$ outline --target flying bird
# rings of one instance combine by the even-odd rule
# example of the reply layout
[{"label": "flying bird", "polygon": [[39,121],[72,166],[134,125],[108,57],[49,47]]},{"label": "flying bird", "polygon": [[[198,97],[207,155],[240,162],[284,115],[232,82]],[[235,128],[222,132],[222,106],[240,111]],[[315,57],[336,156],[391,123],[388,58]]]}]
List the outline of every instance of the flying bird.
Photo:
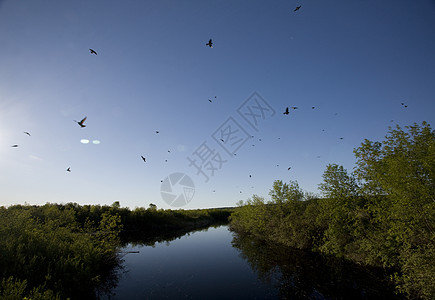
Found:
[{"label": "flying bird", "polygon": [[69,166],[66,171],[69,172],[71,172],[71,170]]},{"label": "flying bird", "polygon": [[79,122],[75,120],[73,120],[81,126],[81,128],[83,128],[87,126],[85,125],[84,124],[85,120],[86,122],[87,117],[85,117]]},{"label": "flying bird", "polygon": [[292,169],[290,168],[292,167],[288,167],[288,170]]},{"label": "flying bird", "polygon": [[29,136],[30,136],[32,135],[28,132],[23,132]]},{"label": "flying bird", "polygon": [[315,109],[314,105],[312,108],[313,109]]},{"label": "flying bird", "polygon": [[91,49],[89,49],[91,54],[93,54],[97,55],[97,52],[95,50]]},{"label": "flying bird", "polygon": [[211,48],[213,48],[213,43],[211,38],[207,44],[205,45],[208,46]]},{"label": "flying bird", "polygon": [[16,144],[11,146],[11,147],[15,147],[15,148],[19,146]]},{"label": "flying bird", "polygon": [[211,103],[213,101],[210,99],[207,100]]},{"label": "flying bird", "polygon": [[294,10],[294,12],[298,11],[301,7],[302,6],[297,6]]},{"label": "flying bird", "polygon": [[288,115],[289,113],[289,109],[287,106],[286,109],[284,113],[282,114]]},{"label": "flying bird", "polygon": [[343,137],[340,137],[341,140],[343,140]]},{"label": "flying bird", "polygon": [[145,162],[146,162],[146,158],[143,156],[141,156],[142,160]]},{"label": "flying bird", "polygon": [[298,107],[294,106],[295,107],[290,107],[295,110],[296,109],[298,109]]},{"label": "flying bird", "polygon": [[156,131],[156,134],[159,134],[159,131]]}]

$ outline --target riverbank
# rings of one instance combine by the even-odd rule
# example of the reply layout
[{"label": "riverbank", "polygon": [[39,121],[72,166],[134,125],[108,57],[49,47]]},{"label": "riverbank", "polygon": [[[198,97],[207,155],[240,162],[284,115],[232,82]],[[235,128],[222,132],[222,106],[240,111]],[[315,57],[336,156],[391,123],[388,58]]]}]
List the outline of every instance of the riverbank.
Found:
[{"label": "riverbank", "polygon": [[232,208],[192,210],[162,210],[155,207],[130,209],[121,207],[116,201],[112,206],[65,204],[48,204],[41,206],[19,205],[0,208],[0,299],[74,299],[78,298],[95,299],[111,289],[117,283],[117,273],[121,267],[123,255],[120,251],[123,240],[144,239],[163,239],[182,235],[192,230],[226,222],[232,210]]}]

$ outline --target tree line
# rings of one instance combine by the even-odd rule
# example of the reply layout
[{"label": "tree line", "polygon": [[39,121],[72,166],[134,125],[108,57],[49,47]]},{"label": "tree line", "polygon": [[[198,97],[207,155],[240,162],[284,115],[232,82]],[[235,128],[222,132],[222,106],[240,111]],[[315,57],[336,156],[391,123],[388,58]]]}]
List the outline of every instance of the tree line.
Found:
[{"label": "tree line", "polygon": [[196,228],[201,228],[227,220],[233,209],[169,210],[158,209],[153,203],[147,208],[132,209],[120,207],[119,201],[110,205],[80,205],[76,203],[35,205],[16,205],[8,207],[0,207],[0,299],[12,300],[19,299],[74,299],[78,298],[97,299],[103,294],[110,294],[110,290],[117,284],[119,271],[122,271],[122,254],[120,250],[124,243],[133,237],[147,238],[174,234],[178,232],[186,232]]},{"label": "tree line", "polygon": [[288,183],[276,180],[273,184],[268,201],[256,195],[246,201],[238,203],[239,206],[231,216],[231,229],[239,233],[252,235],[264,240],[300,249],[315,251],[353,261],[361,265],[382,267],[389,271],[391,281],[395,284],[397,292],[412,298],[435,299],[435,133],[428,123],[424,122],[420,125],[414,124],[403,129],[398,126],[389,130],[383,142],[374,142],[366,139],[354,152],[357,161],[353,171],[349,172],[342,166],[335,164],[329,164],[323,174],[323,182],[318,185],[323,197],[304,192],[295,180]]}]

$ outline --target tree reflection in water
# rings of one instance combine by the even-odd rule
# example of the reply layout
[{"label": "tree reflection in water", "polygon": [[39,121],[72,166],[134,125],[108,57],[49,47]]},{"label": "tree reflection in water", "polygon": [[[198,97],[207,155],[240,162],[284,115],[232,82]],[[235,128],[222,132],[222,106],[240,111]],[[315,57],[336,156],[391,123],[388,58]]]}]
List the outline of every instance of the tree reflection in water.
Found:
[{"label": "tree reflection in water", "polygon": [[387,276],[383,270],[366,268],[335,258],[326,257],[319,254],[281,246],[268,244],[251,236],[235,234],[231,245],[240,251],[240,256],[245,259],[257,274],[260,280],[277,288],[280,292],[280,299],[376,299],[380,298],[395,299],[406,299],[394,293],[394,289],[388,282]]}]

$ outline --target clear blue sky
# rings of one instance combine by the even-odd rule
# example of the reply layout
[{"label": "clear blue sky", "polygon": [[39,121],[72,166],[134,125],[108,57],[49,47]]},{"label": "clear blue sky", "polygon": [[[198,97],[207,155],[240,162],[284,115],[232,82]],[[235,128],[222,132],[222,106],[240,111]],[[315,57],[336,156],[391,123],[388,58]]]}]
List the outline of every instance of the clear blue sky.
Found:
[{"label": "clear blue sky", "polygon": [[[188,175],[195,183],[195,195],[184,209],[230,206],[255,194],[267,197],[274,180],[297,180],[303,190],[316,192],[327,163],[338,163],[351,171],[355,162],[353,151],[365,139],[382,140],[391,124],[408,125],[426,120],[434,127],[435,107],[435,1],[386,0],[380,1],[345,0],[263,1],[175,1],[64,1],[2,0],[0,4],[0,205],[23,203],[35,204],[76,202],[82,204],[111,204],[115,201],[132,208],[153,203],[160,208],[174,208],[161,199],[161,181],[170,174],[178,172]],[[237,155],[229,155],[212,135],[231,116],[252,137],[237,150]],[[260,120],[256,132],[236,111],[253,92],[258,92],[276,113]],[[203,142],[225,161],[207,182],[188,161]],[[298,106],[288,115],[282,115],[287,106]],[[85,127],[73,122],[86,117]],[[211,37],[214,43],[212,49],[205,45]],[[89,139],[89,144],[80,143],[80,139]],[[89,48],[94,49],[99,55],[90,54]]]}]

